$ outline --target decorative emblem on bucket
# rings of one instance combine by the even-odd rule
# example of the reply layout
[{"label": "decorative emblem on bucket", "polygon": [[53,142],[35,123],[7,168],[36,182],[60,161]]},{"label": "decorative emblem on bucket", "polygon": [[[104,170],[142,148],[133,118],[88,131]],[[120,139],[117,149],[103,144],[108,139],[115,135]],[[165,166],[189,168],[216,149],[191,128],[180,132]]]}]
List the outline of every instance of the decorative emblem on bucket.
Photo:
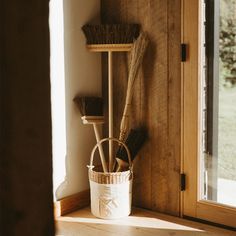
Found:
[{"label": "decorative emblem on bucket", "polygon": [[118,207],[118,202],[116,198],[112,198],[101,196],[99,199],[99,211],[101,216],[103,217],[107,217],[112,215],[113,214],[114,214],[115,209],[119,208]]}]

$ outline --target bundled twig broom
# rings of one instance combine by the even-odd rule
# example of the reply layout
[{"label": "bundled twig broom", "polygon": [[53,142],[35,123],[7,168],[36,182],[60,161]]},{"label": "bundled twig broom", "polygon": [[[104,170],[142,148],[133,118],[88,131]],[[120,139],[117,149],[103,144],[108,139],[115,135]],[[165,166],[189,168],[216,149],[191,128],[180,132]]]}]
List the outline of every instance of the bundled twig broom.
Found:
[{"label": "bundled twig broom", "polygon": [[128,130],[129,110],[131,110],[129,108],[131,104],[132,97],[134,89],[134,86],[138,71],[142,62],[145,51],[148,44],[148,39],[146,34],[142,32],[134,43],[130,56],[130,68],[129,72],[127,89],[126,96],[125,105],[121,122],[119,140],[123,142],[125,138]]},{"label": "bundled twig broom", "polygon": [[[126,138],[129,124],[129,117],[130,107],[134,89],[134,85],[137,77],[138,71],[141,65],[145,51],[147,47],[148,43],[148,39],[145,33],[141,33],[137,40],[135,41],[131,51],[130,60],[130,65],[129,72],[127,89],[126,96],[125,105],[122,118],[121,120],[119,140],[123,142]],[[132,151],[132,162],[135,157],[137,153],[145,141],[146,137],[146,130],[142,129],[137,129],[135,130],[131,130],[126,141],[126,143],[130,151]],[[126,164],[127,158],[122,151],[120,146],[116,155],[117,163],[114,168],[115,171],[120,171]]]}]

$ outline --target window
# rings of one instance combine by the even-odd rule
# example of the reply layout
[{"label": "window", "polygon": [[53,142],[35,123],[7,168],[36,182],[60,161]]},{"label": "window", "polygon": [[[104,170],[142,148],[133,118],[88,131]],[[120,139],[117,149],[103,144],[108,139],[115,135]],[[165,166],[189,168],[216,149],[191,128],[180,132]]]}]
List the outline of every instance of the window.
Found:
[{"label": "window", "polygon": [[[210,0],[206,1],[190,0],[182,0],[182,42],[187,44],[187,61],[182,63],[182,169],[186,177],[186,188],[182,195],[182,214],[186,217],[192,217],[232,227],[236,227],[235,182],[234,177],[236,165],[235,159],[236,139],[234,138],[236,126],[236,114],[234,106],[236,97],[236,92],[233,80],[234,74],[234,53],[231,51],[234,50],[235,30],[231,28],[225,31],[223,27],[228,26],[233,27],[234,20],[230,20],[229,23],[222,23],[223,16],[234,17],[235,11],[235,6],[231,0]],[[231,67],[225,66],[223,56],[231,63]],[[226,35],[230,35],[231,43],[230,42]],[[232,9],[234,13],[229,13]],[[226,45],[222,46],[224,42]]]},{"label": "window", "polygon": [[215,1],[206,1],[204,25],[205,25],[205,36],[202,45],[203,56],[202,65],[202,98],[202,120],[202,158],[203,162],[202,171],[202,191],[201,198],[229,205],[236,207],[236,191],[232,191],[236,188],[236,96],[236,89],[235,85],[236,79],[236,1],[228,0],[219,0]]}]

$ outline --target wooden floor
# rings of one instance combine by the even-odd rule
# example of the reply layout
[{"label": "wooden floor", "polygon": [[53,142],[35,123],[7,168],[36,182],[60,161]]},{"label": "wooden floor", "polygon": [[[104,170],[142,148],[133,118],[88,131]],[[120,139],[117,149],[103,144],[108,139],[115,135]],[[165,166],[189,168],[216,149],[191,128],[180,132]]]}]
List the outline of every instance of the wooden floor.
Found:
[{"label": "wooden floor", "polygon": [[56,219],[56,225],[57,231],[56,236],[155,236],[213,236],[236,235],[236,232],[234,232],[211,226],[181,219],[179,218],[169,216],[140,209],[134,208],[131,216],[118,220],[104,220],[94,217],[90,212],[90,208],[86,208]]}]

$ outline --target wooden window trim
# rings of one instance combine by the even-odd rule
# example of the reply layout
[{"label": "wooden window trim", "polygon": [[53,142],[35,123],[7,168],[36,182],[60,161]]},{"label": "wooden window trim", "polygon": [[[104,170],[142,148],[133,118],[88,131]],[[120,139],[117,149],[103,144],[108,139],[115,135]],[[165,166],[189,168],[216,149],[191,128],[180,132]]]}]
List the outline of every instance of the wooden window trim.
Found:
[{"label": "wooden window trim", "polygon": [[201,119],[199,118],[200,114],[200,102],[201,97],[199,88],[201,87],[200,72],[199,68],[201,55],[200,56],[199,43],[200,36],[199,24],[200,20],[199,1],[197,0],[182,0],[182,24],[181,42],[187,44],[187,61],[182,63],[181,70],[181,86],[182,90],[181,103],[181,125],[182,123],[181,132],[182,132],[181,139],[181,171],[186,174],[186,190],[181,195],[181,215],[200,219],[234,227],[236,224],[236,210],[222,205],[216,204],[206,201],[200,200],[199,187],[200,182],[199,173],[200,162],[198,157],[200,154],[200,141]]}]

